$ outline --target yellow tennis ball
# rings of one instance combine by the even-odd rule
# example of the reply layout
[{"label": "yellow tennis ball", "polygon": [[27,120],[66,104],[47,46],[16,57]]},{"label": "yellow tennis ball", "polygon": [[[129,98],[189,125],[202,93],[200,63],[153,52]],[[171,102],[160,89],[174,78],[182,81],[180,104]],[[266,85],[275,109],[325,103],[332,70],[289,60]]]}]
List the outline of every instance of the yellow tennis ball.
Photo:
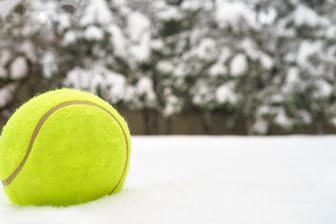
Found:
[{"label": "yellow tennis ball", "polygon": [[108,103],[96,96],[86,92],[69,89],[61,89],[48,92],[33,98],[19,108],[12,116],[4,127],[0,141],[0,176],[6,193],[13,203],[20,205],[70,205],[90,201],[121,190],[128,171],[130,156],[130,135],[127,124],[114,108]]}]

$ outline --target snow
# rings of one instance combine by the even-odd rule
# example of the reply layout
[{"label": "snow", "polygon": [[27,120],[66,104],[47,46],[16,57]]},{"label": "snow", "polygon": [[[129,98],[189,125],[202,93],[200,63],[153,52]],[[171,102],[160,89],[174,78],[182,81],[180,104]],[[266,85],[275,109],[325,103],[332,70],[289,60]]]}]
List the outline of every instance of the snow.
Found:
[{"label": "snow", "polygon": [[211,101],[213,100],[212,88],[209,86],[205,80],[200,79],[200,81],[199,79],[193,88],[192,88],[191,92],[193,97],[192,100],[193,104],[200,106],[203,106],[207,104]]},{"label": "snow", "polygon": [[164,108],[163,109],[163,115],[167,117],[171,116],[179,112],[180,112],[181,108],[181,104],[179,101],[178,97],[177,97],[173,94],[171,89],[166,88],[164,92],[166,101],[166,104]]},{"label": "snow", "polygon": [[83,26],[92,25],[90,24],[109,25],[113,20],[113,16],[110,10],[106,1],[107,0],[88,0],[88,5],[85,9],[85,10],[82,14],[83,16],[80,21],[80,24]]},{"label": "snow", "polygon": [[272,68],[273,68],[274,64],[273,59],[269,56],[265,54],[261,54],[263,55],[260,55],[260,60],[262,65],[264,69],[269,70]]},{"label": "snow", "polygon": [[269,25],[273,24],[275,20],[277,17],[277,12],[274,8],[270,8],[268,9],[267,9],[263,11],[261,11],[258,15],[258,21],[262,24]]},{"label": "snow", "polygon": [[[29,11],[32,23],[34,21],[36,22],[35,23],[40,25],[42,27],[46,28],[50,28],[52,27],[54,23],[58,23],[58,29],[63,31],[64,30],[70,26],[70,18],[66,18],[62,15],[58,9],[58,5],[57,2],[51,1],[43,1],[39,0],[41,1],[32,1],[30,6],[31,8]],[[29,31],[32,28],[28,28]]]},{"label": "snow", "polygon": [[164,42],[162,40],[158,39],[152,39],[151,42],[151,48],[154,50],[159,51],[163,50],[164,46]]},{"label": "snow", "polygon": [[[105,77],[101,79],[98,78],[97,82],[102,82],[101,84],[102,88],[105,84],[107,86],[106,87],[102,89],[107,89],[108,93],[104,97],[114,104],[115,104],[124,99],[126,90],[126,79],[123,75],[110,71],[105,71],[104,73]],[[88,77],[88,80],[90,80],[90,77]]]},{"label": "snow", "polygon": [[267,70],[271,69],[274,65],[273,59],[270,56],[263,52],[257,49],[256,42],[255,44],[254,40],[247,38],[246,38],[239,44],[240,49],[246,53],[251,59],[260,61],[261,64],[265,70]]},{"label": "snow", "polygon": [[0,17],[7,17],[13,8],[15,8],[15,6],[21,1],[19,0],[3,0],[1,1],[0,2]]},{"label": "snow", "polygon": [[216,8],[215,19],[219,27],[224,29],[231,28],[235,32],[239,31],[245,28],[252,29],[258,29],[259,25],[257,21],[257,16],[254,10],[250,8],[247,4],[239,1],[234,2],[230,2],[223,0],[216,0]]},{"label": "snow", "polygon": [[127,23],[127,29],[130,40],[131,41],[133,45],[130,47],[129,51],[135,61],[139,63],[145,62],[149,59],[151,50],[150,42],[151,42],[150,30],[151,26],[150,20],[144,15],[139,12],[133,12],[129,15]]},{"label": "snow", "polygon": [[24,41],[21,45],[19,49],[20,49],[21,53],[22,51],[28,60],[29,59],[31,62],[35,62],[37,61],[37,57],[35,52],[35,48],[34,44],[30,41]]},{"label": "snow", "polygon": [[304,5],[300,4],[299,4],[293,14],[293,16],[294,24],[297,26],[307,26],[311,27],[324,26],[329,24],[329,21],[316,13],[314,10]]},{"label": "snow", "polygon": [[306,124],[310,124],[313,120],[311,114],[306,111],[302,110],[300,112],[299,110],[299,115],[302,120],[303,123]]},{"label": "snow", "polygon": [[140,78],[136,85],[136,89],[137,95],[141,96],[139,97],[144,97],[148,106],[153,106],[156,99],[156,95],[154,91],[154,88],[152,80],[148,77],[144,76]]},{"label": "snow", "polygon": [[72,44],[74,44],[76,42],[77,38],[77,33],[74,31],[68,30],[70,31],[67,31],[64,35],[62,43],[65,47],[66,46]]},{"label": "snow", "polygon": [[227,68],[224,64],[220,63],[216,63],[212,65],[209,69],[209,75],[212,77],[220,76],[221,75],[225,75],[227,72]]},{"label": "snow", "polygon": [[16,80],[24,78],[28,73],[28,66],[27,61],[24,56],[19,56],[12,62],[9,69],[10,77],[11,79]]},{"label": "snow", "polygon": [[17,84],[13,83],[12,84],[8,84],[4,86],[0,89],[0,108],[2,108],[6,106],[7,104],[11,102],[14,96],[14,94],[17,88]]},{"label": "snow", "polygon": [[322,47],[323,45],[321,41],[313,41],[305,40],[307,41],[302,41],[298,50],[297,57],[297,63],[303,67],[308,67],[310,63],[309,62],[309,58],[312,56],[319,54],[319,52],[322,52]]},{"label": "snow", "polygon": [[92,25],[92,26],[87,27],[85,31],[84,32],[84,36],[87,40],[98,41],[102,39],[103,39],[104,35],[104,33],[99,27],[95,26]]},{"label": "snow", "polygon": [[113,5],[116,7],[122,7],[126,5],[126,1],[128,0],[113,0]]},{"label": "snow", "polygon": [[282,127],[285,128],[291,128],[292,124],[293,124],[293,120],[289,119],[284,109],[282,108],[275,111],[277,112],[275,119],[274,118],[275,123],[276,123]]},{"label": "snow", "polygon": [[133,45],[129,48],[129,52],[135,62],[140,63],[144,63],[148,61],[150,57],[151,53],[150,46],[150,41],[149,36],[146,35],[146,36],[141,43],[142,44],[137,45]]},{"label": "snow", "polygon": [[317,98],[321,98],[328,97],[333,93],[334,89],[334,88],[331,84],[324,80],[323,80],[319,79],[321,80],[316,80],[314,83],[317,89],[317,93],[315,93],[315,97]]},{"label": "snow", "polygon": [[57,60],[55,55],[51,52],[47,52],[42,56],[41,61],[43,72],[44,77],[49,78],[51,78],[54,73],[57,72],[58,69],[56,61]]},{"label": "snow", "polygon": [[331,39],[335,39],[336,37],[336,26],[334,25],[335,26],[331,26],[327,27],[326,32],[325,30],[325,34],[326,38]]},{"label": "snow", "polygon": [[121,29],[116,25],[112,25],[108,28],[108,32],[111,34],[111,38],[110,40],[113,46],[114,50],[114,54],[119,57],[124,58],[127,56],[127,46],[125,37]]},{"label": "snow", "polygon": [[4,68],[0,66],[0,78],[5,79],[3,78],[7,78],[7,70]]},{"label": "snow", "polygon": [[[282,88],[284,92],[288,93],[298,91],[302,89],[302,88],[304,86],[300,85],[301,80],[299,70],[297,67],[291,66],[293,67],[290,67],[286,76],[285,82]],[[301,87],[301,88],[297,88],[300,87]]]},{"label": "snow", "polygon": [[263,134],[267,133],[268,129],[268,125],[267,121],[266,121],[263,119],[259,117],[253,125],[252,128],[253,131],[258,134]]},{"label": "snow", "polygon": [[126,93],[126,89],[127,85],[125,77],[122,75],[112,71],[102,66],[94,66],[90,69],[75,68],[68,73],[64,81],[64,85],[73,87],[79,89],[84,89],[97,94],[97,86],[99,86],[99,89],[102,90],[103,97],[110,102],[114,104],[118,103],[124,99]]},{"label": "snow", "polygon": [[237,97],[235,93],[234,88],[235,86],[233,82],[229,82],[221,85],[216,91],[216,96],[217,102],[221,104],[226,103],[234,104],[237,100]]},{"label": "snow", "polygon": [[67,29],[71,26],[71,19],[69,15],[67,14],[61,14],[56,17],[58,22],[58,27],[59,31],[63,31]]},{"label": "snow", "polygon": [[145,36],[149,32],[150,28],[150,22],[148,18],[144,15],[139,12],[133,12],[129,15],[128,20],[128,27],[127,25],[129,35],[132,42],[140,42],[144,35]]},{"label": "snow", "polygon": [[230,64],[230,71],[232,76],[239,76],[244,74],[247,73],[248,67],[248,62],[246,56],[243,54],[239,53],[233,58]]},{"label": "snow", "polygon": [[226,62],[230,57],[232,53],[230,48],[228,46],[224,46],[221,48],[220,55],[218,61],[224,64],[226,63]]},{"label": "snow", "polygon": [[336,203],[335,180],[336,163],[335,136],[323,137],[292,136],[286,137],[199,137],[174,136],[170,137],[133,137],[133,146],[130,172],[123,191],[119,193],[96,201],[81,205],[62,208],[48,207],[20,207],[11,205],[0,188],[0,224],[32,223],[37,224],[86,224],[97,223],[101,224],[120,223],[159,223],[163,224],[180,223],[202,224],[207,223],[220,224],[225,223],[236,224],[240,223],[261,224],[313,224],[317,223],[332,224],[336,222],[336,215],[334,211]]},{"label": "snow", "polygon": [[183,17],[183,16],[179,10],[175,7],[170,7],[164,10],[161,10],[158,14],[158,18],[163,21],[168,21],[175,20],[177,21],[182,19]]},{"label": "snow", "polygon": [[209,7],[207,8],[208,10],[211,6],[211,2],[207,1],[202,1],[188,0],[184,0],[183,2],[182,0],[181,9],[182,9],[186,11],[188,10],[189,11],[196,11],[202,8],[203,7]]},{"label": "snow", "polygon": [[7,50],[8,49],[4,49],[0,51],[0,65],[2,66],[6,66],[7,63],[11,60],[12,56],[12,55],[11,51]]},{"label": "snow", "polygon": [[160,73],[165,74],[169,74],[173,72],[175,68],[174,64],[172,63],[168,60],[163,60],[159,62],[158,62],[156,66],[156,68]]},{"label": "snow", "polygon": [[204,38],[206,39],[202,39],[197,48],[196,53],[198,58],[205,61],[211,61],[215,59],[217,55],[216,43],[214,39],[210,38]]}]

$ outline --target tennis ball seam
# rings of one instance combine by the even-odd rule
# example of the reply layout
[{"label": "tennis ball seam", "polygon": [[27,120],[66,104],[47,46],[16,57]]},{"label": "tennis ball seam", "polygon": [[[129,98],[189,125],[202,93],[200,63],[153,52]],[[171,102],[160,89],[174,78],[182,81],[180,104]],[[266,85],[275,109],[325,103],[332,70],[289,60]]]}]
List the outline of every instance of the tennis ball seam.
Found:
[{"label": "tennis ball seam", "polygon": [[9,176],[5,180],[1,180],[4,186],[8,186],[13,181],[23,168],[32,150],[34,142],[39,133],[39,132],[43,125],[53,113],[65,107],[75,105],[86,105],[96,107],[102,110],[110,115],[113,119],[117,123],[121,130],[125,141],[126,147],[126,159],[121,176],[118,181],[115,187],[111,190],[110,194],[114,192],[114,190],[118,187],[124,176],[126,172],[128,163],[129,145],[129,143],[126,136],[126,133],[120,122],[115,116],[115,115],[103,107],[91,101],[78,100],[76,101],[71,101],[63,102],[51,108],[45,113],[42,116],[35,127],[33,132],[27,149],[25,155],[19,164]]}]

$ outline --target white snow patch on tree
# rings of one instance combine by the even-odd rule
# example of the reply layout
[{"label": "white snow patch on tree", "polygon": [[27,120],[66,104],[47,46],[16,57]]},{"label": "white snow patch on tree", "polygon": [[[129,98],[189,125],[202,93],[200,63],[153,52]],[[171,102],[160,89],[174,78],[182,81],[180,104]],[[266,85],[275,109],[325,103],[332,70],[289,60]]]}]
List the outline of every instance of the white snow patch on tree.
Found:
[{"label": "white snow patch on tree", "polygon": [[0,67],[0,78],[4,79],[8,77],[7,70],[1,66]]},{"label": "white snow patch on tree", "polygon": [[218,87],[216,91],[216,99],[218,103],[222,104],[226,103],[235,104],[237,100],[237,97],[234,90],[235,86],[236,85],[232,82],[227,82]]},{"label": "white snow patch on tree", "polygon": [[110,102],[115,104],[120,102],[124,100],[127,95],[127,83],[126,78],[122,75],[113,71],[107,69],[107,68],[100,66],[95,66],[91,69],[75,68],[68,73],[64,81],[64,85],[79,89],[84,89],[96,94],[98,89],[102,91],[100,94],[102,94],[104,98]]},{"label": "white snow patch on tree", "polygon": [[165,103],[166,103],[163,109],[163,115],[166,117],[172,116],[173,115],[179,112],[180,112],[182,104],[180,102],[179,98],[173,94],[171,89],[170,88],[166,88],[165,90],[164,88],[164,94],[166,99]]},{"label": "white snow patch on tree", "polygon": [[66,86],[70,86],[77,89],[86,89],[92,91],[90,92],[94,92],[90,87],[90,83],[89,79],[94,77],[93,73],[91,76],[87,74],[89,73],[83,69],[79,68],[74,68],[68,72],[66,78],[63,82],[64,85]]},{"label": "white snow patch on tree", "polygon": [[114,0],[112,1],[114,6],[119,8],[120,7],[121,8],[127,4],[127,2],[126,4],[127,0]]},{"label": "white snow patch on tree", "polygon": [[37,57],[35,52],[35,48],[34,44],[30,41],[26,40],[28,41],[24,41],[19,48],[22,53],[24,53],[24,54],[28,60],[29,59],[31,62],[35,62],[37,61]]},{"label": "white snow patch on tree", "polygon": [[299,112],[298,110],[299,117],[300,117],[302,122],[305,124],[310,124],[313,120],[311,114],[306,111],[302,110],[300,110]]},{"label": "white snow patch on tree", "polygon": [[181,20],[183,18],[182,14],[178,8],[174,7],[170,7],[164,10],[160,10],[158,13],[158,18],[163,21],[177,20]]},{"label": "white snow patch on tree", "polygon": [[201,60],[208,61],[214,60],[217,55],[217,52],[215,40],[211,38],[206,38],[202,40],[201,41],[198,46],[196,51],[197,57],[201,59]]},{"label": "white snow patch on tree", "polygon": [[308,68],[310,68],[310,64],[309,59],[310,57],[318,54],[322,51],[322,47],[323,45],[321,41],[310,41],[306,40],[308,41],[302,41],[298,50],[297,57],[297,63],[303,67]]},{"label": "white snow patch on tree", "polygon": [[151,48],[152,49],[158,51],[162,51],[164,48],[164,42],[162,40],[158,39],[152,39],[150,44]]},{"label": "white snow patch on tree", "polygon": [[67,29],[71,26],[71,19],[69,15],[64,13],[62,13],[57,16],[58,28],[59,30],[63,31]]},{"label": "white snow patch on tree", "polygon": [[283,92],[287,93],[296,92],[294,91],[299,91],[303,88],[298,88],[303,86],[301,84],[300,86],[301,80],[299,70],[298,68],[293,66],[294,67],[289,68],[288,72],[287,72],[284,85],[282,87]]},{"label": "white snow patch on tree", "polygon": [[[41,0],[36,0],[34,1],[30,1],[26,2],[29,8],[30,9],[26,11],[30,14],[29,15],[28,19],[32,19],[32,21],[29,21],[34,23],[34,25],[42,25],[41,27],[42,29],[49,28],[53,29],[55,24],[57,24],[57,31],[59,32],[63,32],[67,29],[70,28],[72,20],[72,16],[68,13],[67,14],[64,10],[60,10],[61,5],[59,1]],[[31,26],[30,29],[32,28]]]},{"label": "white snow patch on tree", "polygon": [[156,69],[161,73],[164,74],[168,74],[173,73],[173,72],[175,68],[174,64],[167,60],[163,60],[161,61],[156,65]]},{"label": "white snow patch on tree", "polygon": [[272,58],[270,56],[259,50],[258,49],[256,44],[253,39],[247,38],[246,38],[239,44],[239,48],[243,51],[252,59],[260,62],[264,69],[268,70],[272,68],[274,66],[274,62]]},{"label": "white snow patch on tree", "polygon": [[262,65],[264,69],[268,70],[272,68],[273,68],[274,64],[274,63],[273,59],[269,56],[265,54],[264,54],[260,55],[261,66]]},{"label": "white snow patch on tree", "polygon": [[43,72],[44,77],[49,78],[51,78],[58,70],[57,64],[56,60],[57,60],[55,55],[51,52],[46,52],[42,57],[41,61]]},{"label": "white snow patch on tree", "polygon": [[207,104],[213,100],[215,96],[214,95],[209,87],[205,81],[206,80],[199,80],[195,85],[192,90],[193,96],[192,101],[195,105],[202,106],[206,105]]},{"label": "white snow patch on tree", "polygon": [[28,73],[29,67],[28,69],[28,64],[26,58],[22,56],[18,56],[11,64],[9,70],[10,75],[9,73],[11,79],[16,80],[24,78]]},{"label": "white snow patch on tree", "polygon": [[104,89],[108,92],[104,94],[104,98],[108,100],[113,103],[117,103],[124,100],[125,98],[127,83],[126,79],[123,75],[110,71],[104,73],[104,78],[102,79],[103,83],[100,84],[106,87]]},{"label": "white snow patch on tree", "polygon": [[182,8],[183,10],[194,11],[198,10],[203,7],[205,7],[209,5],[209,2],[207,1],[199,1],[189,0],[186,0],[182,1],[181,9]]},{"label": "white snow patch on tree", "polygon": [[315,97],[318,98],[323,98],[328,97],[333,93],[334,89],[332,85],[326,81],[322,79],[320,79],[316,81],[315,80],[314,84],[317,89],[317,90],[314,94]]},{"label": "white snow patch on tree", "polygon": [[326,29],[325,34],[326,38],[331,39],[335,39],[336,37],[336,26],[334,25],[332,26],[328,26]]},{"label": "white snow patch on tree", "polygon": [[150,46],[150,39],[146,38],[144,38],[141,43],[141,44],[136,45],[132,45],[129,49],[129,52],[135,62],[139,63],[143,63],[147,62],[150,58],[151,53]]},{"label": "white snow patch on tree", "polygon": [[12,53],[7,49],[4,49],[0,51],[0,65],[5,67],[9,61],[10,61],[12,57]]},{"label": "white snow patch on tree", "polygon": [[277,124],[284,128],[291,128],[293,124],[293,123],[292,119],[289,118],[283,108],[279,108],[277,111],[276,115],[274,120],[276,124]]},{"label": "white snow patch on tree", "polygon": [[115,55],[122,58],[126,58],[127,54],[127,44],[126,39],[121,29],[116,25],[111,25],[110,27],[109,25],[108,31],[111,35],[111,39],[110,40],[113,46]]},{"label": "white snow patch on tree", "polygon": [[151,24],[148,18],[142,14],[138,12],[133,12],[129,15],[128,19],[127,28],[128,34],[130,38],[131,44],[131,48],[130,46],[129,51],[131,55],[136,62],[141,63],[148,61],[150,57],[151,53],[151,49],[150,42],[151,42],[150,29]]},{"label": "white snow patch on tree", "polygon": [[187,65],[183,63],[178,63],[180,64],[177,64],[174,70],[173,75],[176,77],[182,78],[183,77],[187,75],[187,73],[188,75],[190,71]]},{"label": "white snow patch on tree", "polygon": [[18,84],[13,83],[12,84],[8,84],[4,86],[0,89],[0,108],[2,108],[6,106],[7,104],[11,102],[14,96],[14,92],[16,91],[17,85]]},{"label": "white snow patch on tree", "polygon": [[87,40],[98,41],[102,39],[103,39],[104,35],[104,33],[99,27],[91,25],[92,26],[87,27],[84,32],[84,36]]},{"label": "white snow patch on tree", "polygon": [[267,8],[269,9],[264,10],[260,12],[259,11],[258,17],[258,21],[262,24],[269,25],[273,24],[277,16],[277,12],[276,9],[272,8]]},{"label": "white snow patch on tree", "polygon": [[66,32],[63,37],[62,44],[65,46],[72,44],[74,44],[76,41],[78,37],[77,33],[74,31],[70,30]]},{"label": "white snow patch on tree", "polygon": [[219,57],[217,63],[220,63],[225,64],[227,61],[232,55],[232,51],[229,47],[225,46],[223,46],[220,51]]},{"label": "white snow patch on tree", "polygon": [[253,123],[252,128],[253,132],[254,132],[258,134],[263,134],[267,133],[268,129],[268,122],[261,118],[257,118],[257,120]]},{"label": "white snow patch on tree", "polygon": [[146,106],[150,107],[154,107],[156,104],[156,95],[154,91],[153,83],[151,79],[148,77],[144,76],[140,78],[136,85],[136,91],[137,95],[144,98],[144,102]]},{"label": "white snow patch on tree", "polygon": [[88,6],[84,9],[83,15],[79,23],[83,26],[91,25],[92,24],[109,25],[113,20],[113,16],[111,11],[110,11],[107,3],[106,0],[89,0]]},{"label": "white snow patch on tree", "polygon": [[130,39],[133,42],[138,43],[142,40],[144,36],[147,36],[150,30],[150,28],[151,24],[149,19],[144,15],[139,12],[132,12],[129,16],[127,22],[127,28]]},{"label": "white snow patch on tree", "polygon": [[248,63],[247,59],[245,55],[241,53],[239,53],[231,60],[230,67],[230,72],[232,76],[240,76],[247,73],[248,67]]},{"label": "white snow patch on tree", "polygon": [[314,27],[321,26],[325,26],[329,24],[329,21],[316,13],[314,10],[302,4],[299,4],[296,8],[293,14],[293,16],[294,24],[297,26],[305,26]]},{"label": "white snow patch on tree", "polygon": [[230,2],[223,0],[216,0],[216,9],[215,18],[217,23],[219,27],[224,29],[231,28],[235,32],[245,29],[245,28],[250,29],[259,29],[259,24],[257,20],[257,16],[254,10],[249,7],[246,3],[238,1]]},{"label": "white snow patch on tree", "polygon": [[212,65],[209,69],[209,74],[212,78],[213,77],[219,76],[227,74],[227,67],[222,63],[216,63]]},{"label": "white snow patch on tree", "polygon": [[0,17],[4,17],[3,18],[7,17],[10,13],[21,0],[4,0],[0,1]]}]

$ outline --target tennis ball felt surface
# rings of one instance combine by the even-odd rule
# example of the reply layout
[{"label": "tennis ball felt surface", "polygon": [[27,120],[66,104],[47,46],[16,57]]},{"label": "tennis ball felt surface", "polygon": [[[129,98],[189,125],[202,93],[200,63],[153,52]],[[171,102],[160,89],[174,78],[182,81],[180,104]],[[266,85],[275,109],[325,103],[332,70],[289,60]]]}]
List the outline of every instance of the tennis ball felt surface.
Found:
[{"label": "tennis ball felt surface", "polygon": [[81,91],[69,89],[60,89],[45,93],[33,98],[19,108],[12,116],[4,127],[0,141],[0,175],[5,191],[12,202],[19,205],[55,205],[63,206],[81,203],[97,199],[101,197],[121,190],[128,171],[130,155],[130,135],[127,124],[114,108],[108,103],[93,94]]}]

